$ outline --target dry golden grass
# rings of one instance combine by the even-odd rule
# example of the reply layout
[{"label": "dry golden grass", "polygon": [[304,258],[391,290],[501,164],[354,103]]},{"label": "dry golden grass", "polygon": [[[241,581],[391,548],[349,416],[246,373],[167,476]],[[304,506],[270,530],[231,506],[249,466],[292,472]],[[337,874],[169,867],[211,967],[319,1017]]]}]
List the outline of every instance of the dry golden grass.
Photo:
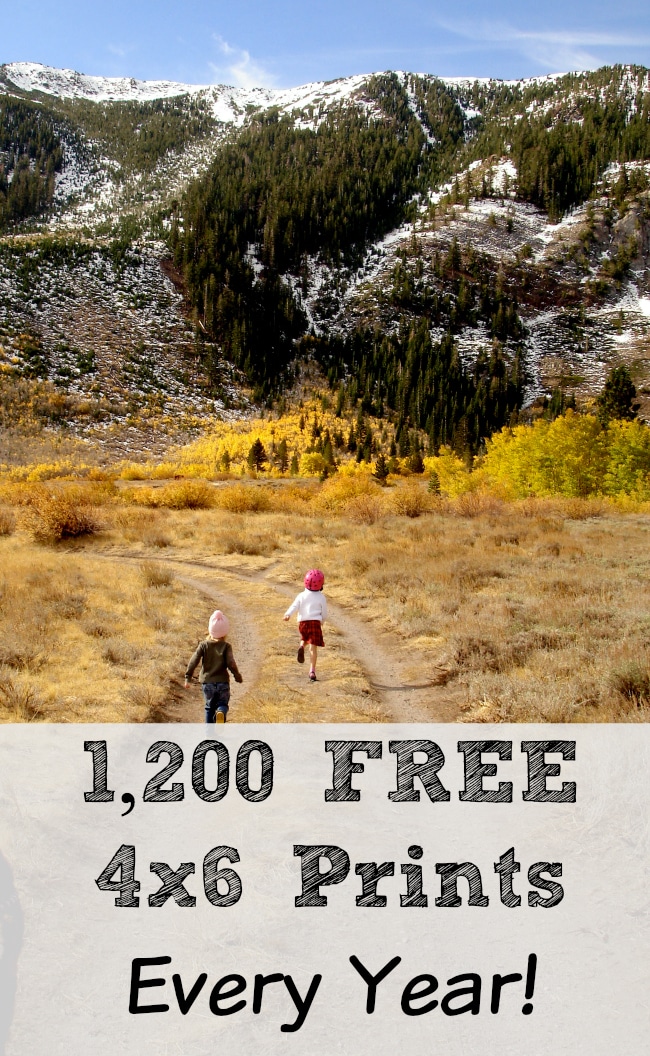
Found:
[{"label": "dry golden grass", "polygon": [[[241,627],[250,624],[243,657],[259,656],[255,676],[233,692],[233,717],[243,721],[310,721],[399,718],[371,687],[353,640],[328,625],[318,697],[295,662],[295,632],[280,619],[307,566],[325,569],[327,594],[367,629],[376,668],[392,650],[431,689],[432,715],[436,700],[454,699],[457,717],[466,721],[646,721],[650,701],[650,517],[624,513],[599,500],[526,500],[512,504],[474,491],[449,501],[427,493],[425,481],[411,481],[383,490],[367,477],[336,478],[323,484],[267,486],[251,482],[213,487],[213,509],[123,506],[106,490],[103,504],[87,505],[75,494],[77,509],[100,510],[106,529],[80,551],[70,544],[43,550],[18,533],[0,539],[5,571],[0,604],[0,714],[15,721],[105,719],[154,721],[161,716],[200,720],[201,704],[172,689],[223,590],[230,601],[235,641]],[[183,579],[202,574],[214,589],[197,604],[196,588]],[[26,491],[16,490],[2,500],[25,511]]]},{"label": "dry golden grass", "polygon": [[[176,586],[168,569],[157,570],[155,586],[137,564],[110,562],[64,545],[59,549],[39,547],[20,534],[0,540],[3,571],[0,582],[0,721],[157,721],[162,716],[175,717],[180,698],[174,684],[203,630],[204,612],[198,616],[195,596]],[[138,687],[146,687],[147,698],[137,693]]]}]

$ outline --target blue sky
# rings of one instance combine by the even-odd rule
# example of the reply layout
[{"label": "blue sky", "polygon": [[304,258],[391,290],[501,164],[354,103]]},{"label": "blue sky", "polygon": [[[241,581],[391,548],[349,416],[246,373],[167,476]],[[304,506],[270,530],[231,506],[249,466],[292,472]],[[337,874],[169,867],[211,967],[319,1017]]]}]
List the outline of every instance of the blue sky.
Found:
[{"label": "blue sky", "polygon": [[471,0],[400,0],[396,2],[361,0],[230,0],[63,0],[0,0],[0,62],[30,60],[96,74],[240,85],[291,86],[310,81],[386,69],[402,69],[446,75],[515,77],[586,68],[617,62],[650,65],[650,5],[647,0],[562,0],[548,0],[535,4],[498,0],[488,4]]}]

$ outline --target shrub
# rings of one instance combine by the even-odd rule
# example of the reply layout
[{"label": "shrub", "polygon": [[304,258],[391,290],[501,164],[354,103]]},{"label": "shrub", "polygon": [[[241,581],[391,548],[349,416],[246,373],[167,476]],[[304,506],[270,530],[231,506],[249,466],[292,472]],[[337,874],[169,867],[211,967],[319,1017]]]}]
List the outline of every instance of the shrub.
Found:
[{"label": "shrub", "polygon": [[10,535],[15,531],[16,523],[16,519],[12,510],[7,508],[0,508],[0,536],[6,536]]},{"label": "shrub", "polygon": [[196,480],[185,480],[157,488],[147,487],[125,489],[122,494],[124,501],[138,505],[152,508],[181,509],[203,509],[213,507],[216,503],[214,489],[204,481]]},{"label": "shrub", "polygon": [[170,484],[160,489],[160,506],[171,509],[206,509],[214,506],[214,489],[204,481],[198,480],[187,480],[174,484]]},{"label": "shrub", "polygon": [[427,494],[417,485],[406,485],[397,489],[393,496],[393,506],[396,513],[401,516],[405,516],[411,518],[417,518],[428,509],[429,506]]},{"label": "shrub", "polygon": [[159,480],[172,478],[178,474],[179,470],[177,464],[172,462],[162,462],[150,467],[150,478]]},{"label": "shrub", "polygon": [[160,494],[163,489],[156,489],[149,487],[142,487],[140,488],[126,488],[121,492],[122,500],[126,503],[155,509],[160,506]]},{"label": "shrub", "polygon": [[127,463],[122,465],[119,475],[121,480],[163,480],[177,477],[188,478],[212,476],[213,467],[205,463],[191,463],[181,464],[172,460],[158,463]]},{"label": "shrub", "polygon": [[81,627],[84,633],[91,637],[99,639],[110,638],[114,636],[116,632],[116,628],[110,617],[110,615],[95,611],[92,615],[81,623]]},{"label": "shrub", "polygon": [[371,496],[379,498],[379,486],[368,473],[346,474],[340,473],[325,482],[317,499],[316,504],[319,509],[329,512],[335,512],[347,509],[351,501],[362,496]]},{"label": "shrub", "polygon": [[163,688],[158,686],[153,687],[149,685],[136,684],[129,687],[125,695],[127,701],[135,710],[135,714],[130,721],[152,723],[165,723],[171,721]]},{"label": "shrub", "polygon": [[577,520],[585,520],[592,517],[598,517],[602,516],[606,508],[605,502],[597,498],[574,498],[563,501],[559,508],[568,519]]},{"label": "shrub", "polygon": [[173,574],[167,569],[153,562],[144,562],[140,567],[141,574],[146,586],[156,588],[164,586],[169,586],[173,581]]},{"label": "shrub", "polygon": [[309,512],[309,508],[319,493],[315,484],[306,485],[292,485],[280,487],[273,495],[273,507],[276,511],[303,514]]},{"label": "shrub", "polygon": [[[151,524],[155,515],[146,511],[133,510],[129,508],[118,507],[114,512],[111,521],[115,528],[124,529],[135,527],[143,527]],[[120,498],[124,499],[125,493],[123,492]]]},{"label": "shrub", "polygon": [[650,706],[650,667],[647,663],[632,661],[622,668],[613,672],[610,677],[610,683],[615,693],[638,707]]},{"label": "shrub", "polygon": [[44,709],[42,704],[37,698],[33,688],[28,684],[22,681],[17,681],[10,677],[5,677],[0,682],[0,705],[7,713],[11,721],[20,722],[37,721],[43,717]]},{"label": "shrub", "polygon": [[56,478],[73,477],[83,468],[75,465],[71,460],[67,459],[59,462],[30,464],[26,466],[18,466],[10,471],[10,477],[15,480],[22,480],[32,484]]},{"label": "shrub", "polygon": [[267,511],[272,504],[267,489],[255,486],[248,486],[240,484],[215,489],[215,505],[230,512],[237,513],[260,512]]},{"label": "shrub", "polygon": [[98,506],[113,503],[118,493],[114,483],[108,480],[78,484],[66,485],[64,493],[71,501],[80,505],[93,506]]},{"label": "shrub", "polygon": [[108,640],[101,653],[103,659],[109,664],[117,666],[126,666],[135,662],[137,658],[137,651],[134,646],[118,637]]},{"label": "shrub", "polygon": [[161,531],[152,530],[144,533],[141,538],[143,543],[146,545],[161,549],[165,548],[171,545],[171,539]]},{"label": "shrub", "polygon": [[355,496],[349,500],[345,507],[345,514],[358,523],[370,525],[375,524],[385,513],[385,507],[381,496],[370,493]]},{"label": "shrub", "polygon": [[25,633],[21,634],[17,633],[5,632],[0,643],[0,665],[17,669],[29,668],[35,670],[42,666],[47,660],[47,654],[42,651],[39,641]]},{"label": "shrub", "polygon": [[111,520],[114,527],[122,532],[125,538],[131,541],[144,540],[144,536],[150,532],[155,533],[158,529],[158,520],[159,516],[154,510],[145,508],[118,507],[113,510]]},{"label": "shrub", "polygon": [[232,532],[224,533],[221,544],[225,553],[233,553],[254,556],[263,556],[272,552],[277,549],[279,545],[275,536],[269,532],[259,533]]},{"label": "shrub", "polygon": [[143,480],[148,479],[149,474],[145,466],[131,462],[123,467],[119,475],[121,480]]},{"label": "shrub", "polygon": [[488,513],[495,513],[501,508],[502,504],[499,498],[486,492],[470,492],[460,493],[453,502],[453,508],[456,513],[461,516],[470,518],[482,515]]},{"label": "shrub", "polygon": [[100,524],[92,508],[81,504],[72,497],[62,492],[52,492],[44,488],[34,489],[30,497],[30,503],[24,510],[22,518],[25,525],[36,541],[43,542],[58,542],[64,539],[74,538],[93,534],[100,530]]},{"label": "shrub", "polygon": [[11,483],[5,483],[0,485],[0,502],[8,506],[17,507],[30,505],[33,488],[23,483]]}]

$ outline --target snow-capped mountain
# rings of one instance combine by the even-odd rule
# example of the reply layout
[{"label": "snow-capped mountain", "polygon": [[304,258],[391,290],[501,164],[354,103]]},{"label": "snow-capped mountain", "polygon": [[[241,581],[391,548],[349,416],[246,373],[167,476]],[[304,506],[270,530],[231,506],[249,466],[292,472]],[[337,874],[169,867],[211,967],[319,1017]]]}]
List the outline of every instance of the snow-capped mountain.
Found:
[{"label": "snow-capped mountain", "polygon": [[315,82],[295,88],[285,89],[256,88],[246,89],[223,85],[197,85],[166,81],[143,81],[130,78],[105,77],[85,75],[69,69],[58,69],[35,63],[17,62],[4,65],[0,69],[7,84],[28,94],[39,93],[61,99],[82,100],[99,103],[116,102],[147,102],[184,96],[207,100],[215,120],[225,123],[240,124],[247,110],[252,107],[256,109],[276,107],[283,111],[302,110],[308,107],[327,107],[348,100],[361,88],[367,78],[361,75],[325,82]]},{"label": "snow-capped mountain", "polygon": [[[610,365],[621,360],[634,363],[643,405],[650,404],[650,151],[646,143],[650,74],[638,66],[514,81],[435,77],[404,72],[360,75],[287,89],[253,89],[101,77],[24,62],[0,66],[0,344],[5,370],[47,377],[71,395],[98,392],[117,407],[128,392],[161,394],[169,407],[190,397],[203,407],[205,387],[197,385],[206,347],[212,375],[233,400],[231,359],[255,378],[255,353],[232,353],[233,337],[253,325],[246,313],[217,327],[216,306],[228,302],[230,284],[238,282],[240,304],[273,287],[291,301],[302,331],[324,349],[332,339],[345,342],[352,332],[383,332],[390,339],[425,320],[432,344],[449,337],[468,372],[496,347],[524,362],[526,404],[559,386],[585,400],[598,390]],[[218,241],[196,228],[196,215],[209,218],[217,194],[230,203],[218,230],[239,245],[225,271],[218,261]],[[221,162],[255,183],[256,206],[245,192],[237,221],[237,181],[225,184]],[[359,153],[327,175],[327,168],[346,148],[359,137]],[[295,254],[271,208],[294,225]],[[308,165],[291,190],[284,188],[290,166]],[[329,217],[306,236],[308,217],[314,208]],[[287,158],[275,156],[275,121]],[[508,324],[496,321],[498,303],[513,316]],[[203,279],[189,262],[192,252],[202,257]],[[321,204],[298,200],[311,185]],[[619,121],[616,142],[605,129]],[[347,216],[340,231],[336,210]]]}]

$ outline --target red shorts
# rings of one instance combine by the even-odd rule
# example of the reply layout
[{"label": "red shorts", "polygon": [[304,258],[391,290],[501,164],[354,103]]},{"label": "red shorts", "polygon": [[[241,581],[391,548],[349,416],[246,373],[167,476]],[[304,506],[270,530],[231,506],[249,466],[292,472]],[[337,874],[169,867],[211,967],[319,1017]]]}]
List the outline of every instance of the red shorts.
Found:
[{"label": "red shorts", "polygon": [[317,620],[299,621],[298,628],[301,639],[303,642],[317,646],[324,646],[324,642],[322,632],[321,622]]}]

